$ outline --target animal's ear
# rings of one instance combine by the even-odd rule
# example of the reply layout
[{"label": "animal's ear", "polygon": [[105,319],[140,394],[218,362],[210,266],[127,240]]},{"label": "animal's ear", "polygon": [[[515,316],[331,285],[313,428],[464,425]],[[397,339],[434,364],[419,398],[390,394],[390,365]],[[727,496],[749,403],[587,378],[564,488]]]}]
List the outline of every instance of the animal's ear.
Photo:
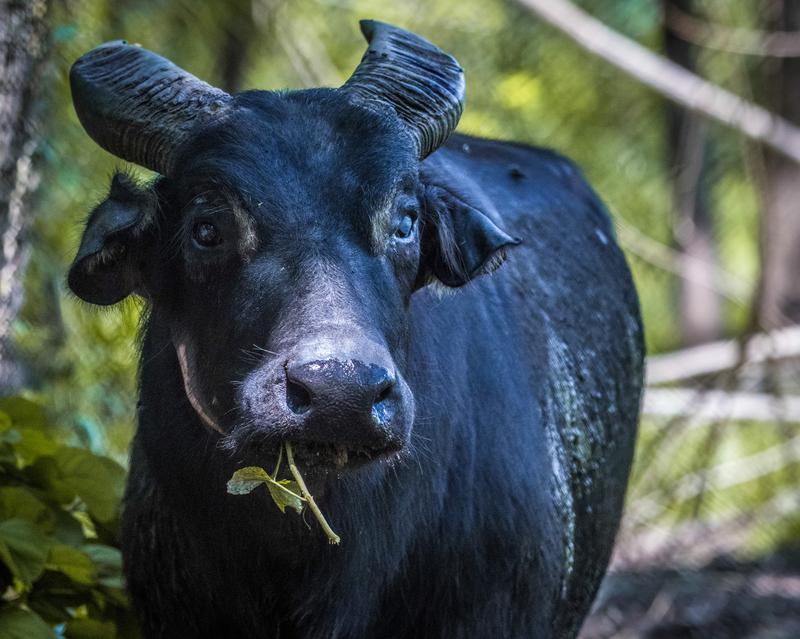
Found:
[{"label": "animal's ear", "polygon": [[505,261],[507,248],[521,243],[520,239],[512,237],[500,228],[482,211],[463,197],[444,187],[427,185],[425,189],[422,235],[422,284],[436,280],[449,287],[458,287],[479,276],[493,272]]},{"label": "animal's ear", "polygon": [[77,254],[69,270],[68,283],[71,290],[79,297],[88,302],[100,305],[111,305],[123,299],[133,292],[144,294],[142,283],[143,264],[147,247],[153,244],[147,241],[154,231],[157,200],[153,190],[138,188],[131,178],[122,173],[118,173],[113,177],[108,197],[91,212]]}]

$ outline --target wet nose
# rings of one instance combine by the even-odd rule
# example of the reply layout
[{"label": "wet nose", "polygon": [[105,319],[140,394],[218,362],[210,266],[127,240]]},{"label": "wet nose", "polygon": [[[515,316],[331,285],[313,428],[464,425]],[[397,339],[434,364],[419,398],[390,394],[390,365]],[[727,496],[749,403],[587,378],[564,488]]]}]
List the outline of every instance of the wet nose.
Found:
[{"label": "wet nose", "polygon": [[349,419],[381,426],[391,419],[391,400],[396,381],[394,374],[382,366],[364,363],[357,360],[326,359],[306,362],[288,362],[286,368],[286,401],[290,410],[299,416],[314,412],[318,417],[334,418],[338,421]]}]

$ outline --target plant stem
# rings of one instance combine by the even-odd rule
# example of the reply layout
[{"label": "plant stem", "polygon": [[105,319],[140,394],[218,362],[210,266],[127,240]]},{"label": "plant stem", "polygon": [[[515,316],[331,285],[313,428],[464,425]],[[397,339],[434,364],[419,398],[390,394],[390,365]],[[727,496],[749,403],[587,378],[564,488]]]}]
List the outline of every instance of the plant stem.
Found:
[{"label": "plant stem", "polygon": [[283,455],[283,445],[279,449],[279,453],[275,468],[272,475],[272,479],[277,481],[278,473],[280,469]]},{"label": "plant stem", "polygon": [[331,544],[340,544],[340,538],[330,527],[307,488],[303,478],[295,464],[292,446],[287,440],[284,444],[286,451],[288,463],[291,473],[300,487],[301,495],[320,524],[329,540]]}]

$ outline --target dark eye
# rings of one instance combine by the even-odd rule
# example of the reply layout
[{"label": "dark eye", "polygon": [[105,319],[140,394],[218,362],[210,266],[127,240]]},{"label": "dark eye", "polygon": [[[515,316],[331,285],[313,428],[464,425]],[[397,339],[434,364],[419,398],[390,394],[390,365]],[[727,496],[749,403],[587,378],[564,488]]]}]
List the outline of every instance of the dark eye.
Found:
[{"label": "dark eye", "polygon": [[208,248],[216,246],[222,243],[222,237],[216,226],[210,222],[206,221],[200,221],[195,224],[193,228],[193,238],[195,243],[199,246],[204,248]]},{"label": "dark eye", "polygon": [[404,214],[395,230],[394,236],[401,239],[405,239],[411,236],[413,232],[416,219],[416,215],[410,212]]}]

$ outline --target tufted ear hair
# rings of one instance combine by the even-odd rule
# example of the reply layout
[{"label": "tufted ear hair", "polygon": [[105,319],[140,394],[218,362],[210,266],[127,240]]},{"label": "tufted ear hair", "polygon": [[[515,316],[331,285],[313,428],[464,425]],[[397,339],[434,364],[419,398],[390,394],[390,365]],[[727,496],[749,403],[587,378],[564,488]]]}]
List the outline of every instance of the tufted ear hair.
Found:
[{"label": "tufted ear hair", "polygon": [[429,185],[425,189],[425,210],[423,218],[422,236],[423,284],[436,280],[449,287],[458,287],[481,275],[493,272],[505,261],[507,249],[521,243],[521,239],[512,237],[500,228],[483,212],[466,198],[443,186]]},{"label": "tufted ear hair", "polygon": [[145,295],[142,279],[148,238],[154,233],[157,205],[157,198],[153,190],[139,188],[132,179],[123,173],[118,173],[113,176],[108,197],[92,211],[88,219],[79,248],[68,274],[68,285],[75,295],[88,302],[100,305],[111,305],[123,299],[133,292]]}]

